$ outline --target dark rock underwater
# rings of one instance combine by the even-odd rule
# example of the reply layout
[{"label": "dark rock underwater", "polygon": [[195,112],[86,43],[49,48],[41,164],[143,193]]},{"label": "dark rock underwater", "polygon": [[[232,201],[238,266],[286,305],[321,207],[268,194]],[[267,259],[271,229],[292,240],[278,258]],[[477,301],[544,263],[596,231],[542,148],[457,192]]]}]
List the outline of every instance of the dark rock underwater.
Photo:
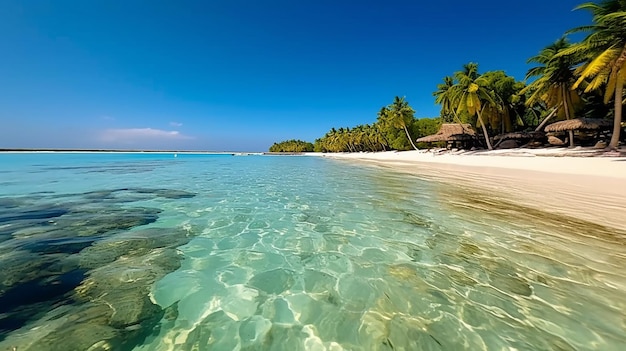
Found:
[{"label": "dark rock underwater", "polygon": [[[159,322],[167,311],[152,302],[149,297],[150,287],[157,280],[180,267],[180,257],[175,248],[188,242],[194,234],[193,230],[179,228],[141,227],[157,222],[161,209],[133,205],[134,202],[153,198],[176,199],[193,198],[195,194],[185,191],[165,189],[132,188],[92,191],[80,194],[60,195],[52,193],[38,193],[22,197],[0,197],[0,332],[0,343],[19,350],[126,350],[143,341],[146,336],[158,331]],[[34,328],[45,329],[36,333],[40,338],[19,337]]]}]

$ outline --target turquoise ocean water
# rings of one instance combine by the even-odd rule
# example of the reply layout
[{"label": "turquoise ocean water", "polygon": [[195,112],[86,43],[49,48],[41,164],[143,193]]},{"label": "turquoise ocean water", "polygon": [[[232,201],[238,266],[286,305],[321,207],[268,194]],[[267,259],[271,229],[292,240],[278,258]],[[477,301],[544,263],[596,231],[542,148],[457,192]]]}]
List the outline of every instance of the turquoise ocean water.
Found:
[{"label": "turquoise ocean water", "polygon": [[386,169],[315,157],[247,156],[187,154],[7,153],[0,156],[0,350],[515,350],[624,350],[626,339],[626,232],[518,206],[510,199]]}]

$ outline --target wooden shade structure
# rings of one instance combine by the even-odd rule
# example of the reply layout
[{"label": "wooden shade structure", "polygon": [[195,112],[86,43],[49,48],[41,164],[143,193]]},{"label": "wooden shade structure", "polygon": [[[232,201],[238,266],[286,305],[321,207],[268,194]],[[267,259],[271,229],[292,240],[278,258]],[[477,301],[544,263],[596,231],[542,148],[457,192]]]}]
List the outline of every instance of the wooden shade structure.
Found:
[{"label": "wooden shade structure", "polygon": [[470,124],[442,124],[438,132],[435,134],[416,139],[417,142],[422,142],[426,143],[446,141],[448,142],[453,141],[463,141],[475,139],[476,133],[473,129]]},{"label": "wooden shade structure", "polygon": [[558,132],[574,130],[595,130],[608,129],[613,126],[613,121],[602,119],[578,118],[552,123],[545,127],[545,132]]}]

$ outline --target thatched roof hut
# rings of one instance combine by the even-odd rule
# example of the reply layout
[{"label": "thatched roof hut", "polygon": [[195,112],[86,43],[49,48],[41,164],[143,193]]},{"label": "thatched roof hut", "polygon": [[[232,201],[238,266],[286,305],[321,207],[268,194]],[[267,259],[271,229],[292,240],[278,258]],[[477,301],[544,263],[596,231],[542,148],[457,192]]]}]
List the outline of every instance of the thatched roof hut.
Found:
[{"label": "thatched roof hut", "polygon": [[425,143],[445,141],[462,141],[474,139],[477,136],[470,124],[449,124],[443,123],[438,132],[435,134],[419,138],[415,141]]},{"label": "thatched roof hut", "polygon": [[588,130],[607,129],[613,127],[613,122],[609,120],[601,119],[579,118],[568,120],[553,123],[545,127],[545,132],[557,132],[575,130]]}]

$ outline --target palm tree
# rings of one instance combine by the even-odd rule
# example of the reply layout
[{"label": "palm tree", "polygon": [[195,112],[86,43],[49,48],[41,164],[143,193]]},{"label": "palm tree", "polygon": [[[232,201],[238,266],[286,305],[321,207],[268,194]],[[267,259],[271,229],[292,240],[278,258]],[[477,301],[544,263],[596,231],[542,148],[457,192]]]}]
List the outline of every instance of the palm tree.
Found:
[{"label": "palm tree", "polygon": [[478,65],[474,63],[464,64],[464,70],[456,72],[454,76],[457,82],[452,88],[451,97],[452,101],[457,105],[456,112],[458,114],[466,113],[471,117],[478,116],[478,123],[482,128],[487,146],[489,150],[493,150],[489,137],[482,115],[482,111],[484,107],[489,105],[494,106],[496,105],[492,95],[492,91],[488,90],[489,81],[478,74]]},{"label": "palm tree", "polygon": [[441,110],[440,114],[442,122],[445,123],[456,122],[464,129],[465,129],[464,125],[457,113],[456,108],[458,106],[458,102],[454,100],[455,88],[454,90],[455,82],[453,76],[445,76],[442,83],[437,85],[437,91],[433,92],[433,96],[435,96],[435,103],[441,105]]},{"label": "palm tree", "polygon": [[576,71],[580,76],[573,86],[575,88],[584,82],[588,80],[589,84],[584,88],[586,92],[606,87],[604,100],[607,104],[613,97],[615,109],[613,133],[608,147],[613,150],[617,149],[620,136],[622,115],[622,108],[624,92],[624,83],[626,79],[626,0],[605,0],[598,3],[584,3],[575,9],[589,10],[592,14],[594,23],[590,26],[578,27],[569,32],[587,31],[591,33],[581,42],[564,51],[561,55],[587,59],[585,63]]},{"label": "palm tree", "polygon": [[[574,87],[576,80],[573,69],[576,62],[572,56],[564,56],[562,52],[572,46],[565,38],[561,38],[552,44],[546,47],[536,56],[530,58],[527,62],[539,64],[539,65],[528,70],[526,79],[533,77],[539,77],[527,86],[521,93],[532,92],[525,103],[529,106],[544,103],[548,109],[553,109],[559,119],[571,119],[577,109],[581,105],[582,101],[578,92]],[[569,131],[570,146],[573,147],[573,131]]]},{"label": "palm tree", "polygon": [[379,117],[389,125],[395,128],[403,129],[412,147],[416,150],[418,150],[412,139],[408,130],[407,125],[413,121],[415,111],[410,106],[404,97],[400,98],[396,96],[393,103],[386,107],[383,107],[379,112]]},{"label": "palm tree", "polygon": [[441,111],[440,116],[444,122],[452,122],[453,120],[458,118],[455,114],[455,109],[453,106],[453,102],[451,98],[452,89],[454,85],[454,78],[450,76],[445,76],[442,83],[437,85],[437,91],[433,92],[433,96],[435,97],[435,103],[441,106]]},{"label": "palm tree", "polygon": [[376,142],[380,144],[384,152],[385,150],[386,152],[388,145],[389,147],[389,143],[384,133],[384,127],[380,121],[376,121],[373,125],[373,129],[375,134],[375,138]]},{"label": "palm tree", "polygon": [[524,124],[521,116],[525,113],[524,96],[521,92],[525,85],[523,82],[516,81],[513,77],[509,76],[503,71],[488,71],[481,76],[489,81],[489,89],[492,90],[495,104],[486,106],[483,116],[494,131],[500,129],[501,133],[511,132],[515,126],[521,126]]}]

